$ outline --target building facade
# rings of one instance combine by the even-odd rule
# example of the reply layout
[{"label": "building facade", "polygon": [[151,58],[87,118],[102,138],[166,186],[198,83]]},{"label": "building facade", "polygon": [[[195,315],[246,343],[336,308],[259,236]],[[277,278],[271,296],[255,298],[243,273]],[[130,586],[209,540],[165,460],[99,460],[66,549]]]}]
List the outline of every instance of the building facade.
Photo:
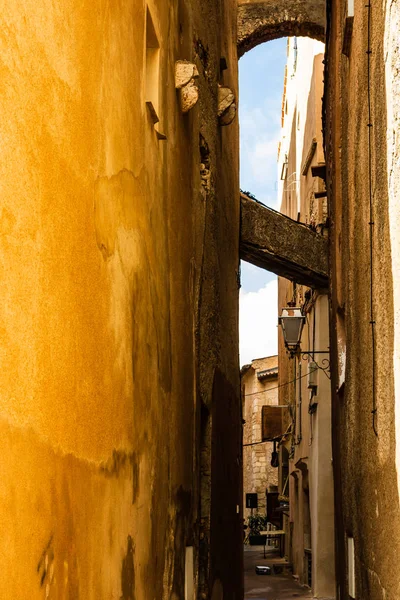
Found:
[{"label": "building facade", "polygon": [[[241,0],[239,8],[240,53],[285,32],[291,35],[310,35],[326,42],[324,61],[323,120],[323,141],[326,163],[319,173],[325,178],[328,203],[329,277],[329,335],[332,406],[332,446],[335,506],[336,594],[338,599],[360,598],[397,600],[400,596],[400,586],[396,568],[400,546],[399,516],[400,462],[399,442],[400,386],[400,310],[398,301],[400,281],[400,222],[399,199],[400,167],[400,57],[399,46],[400,8],[398,2],[368,3],[340,0],[277,4],[262,2],[254,4]],[[320,37],[320,9],[326,5],[326,12]],[[285,376],[280,363],[280,378]]]},{"label": "building facade", "polygon": [[277,468],[271,465],[272,454],[274,446],[272,442],[262,442],[262,406],[274,406],[278,405],[278,356],[269,357],[252,360],[251,364],[243,366],[241,370],[241,378],[243,426],[243,466],[244,518],[248,517],[252,511],[246,507],[246,493],[257,493],[257,510],[259,514],[265,515],[267,510],[267,493],[277,490],[278,480]]},{"label": "building facade", "polygon": [[[335,594],[333,473],[332,463],[328,296],[326,290],[315,290],[280,277],[278,281],[278,311],[290,305],[300,307],[305,319],[299,350],[291,354],[286,350],[281,330],[279,334],[279,403],[288,407],[280,451],[280,500],[289,504],[289,512],[284,517],[286,552],[300,581],[311,587],[315,598],[333,598]],[[305,224],[322,235],[327,235],[327,197],[324,179],[318,176],[325,165],[322,134],[323,57],[324,47],[322,43],[302,38],[289,38],[282,108],[282,135],[279,147],[278,171],[281,212],[294,220]]]}]

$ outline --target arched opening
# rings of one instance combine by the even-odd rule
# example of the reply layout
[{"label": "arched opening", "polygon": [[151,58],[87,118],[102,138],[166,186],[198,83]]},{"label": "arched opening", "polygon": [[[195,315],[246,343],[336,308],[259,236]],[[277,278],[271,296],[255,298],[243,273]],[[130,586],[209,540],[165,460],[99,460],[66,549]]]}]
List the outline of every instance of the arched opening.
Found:
[{"label": "arched opening", "polygon": [[285,3],[268,0],[253,2],[249,2],[245,0],[238,0],[238,53],[239,57],[259,44],[279,38],[296,36],[313,38],[325,42],[325,2],[321,0],[289,0]]}]

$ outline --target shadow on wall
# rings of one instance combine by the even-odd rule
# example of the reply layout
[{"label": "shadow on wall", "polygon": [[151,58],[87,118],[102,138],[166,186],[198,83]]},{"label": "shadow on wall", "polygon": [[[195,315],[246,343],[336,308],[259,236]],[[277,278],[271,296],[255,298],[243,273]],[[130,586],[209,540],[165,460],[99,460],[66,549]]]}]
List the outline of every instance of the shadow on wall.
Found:
[{"label": "shadow on wall", "polygon": [[122,595],[120,600],[134,600],[135,575],[134,566],[134,544],[131,536],[129,534],[127,541],[127,551],[126,555],[123,559],[121,574],[121,585]]}]

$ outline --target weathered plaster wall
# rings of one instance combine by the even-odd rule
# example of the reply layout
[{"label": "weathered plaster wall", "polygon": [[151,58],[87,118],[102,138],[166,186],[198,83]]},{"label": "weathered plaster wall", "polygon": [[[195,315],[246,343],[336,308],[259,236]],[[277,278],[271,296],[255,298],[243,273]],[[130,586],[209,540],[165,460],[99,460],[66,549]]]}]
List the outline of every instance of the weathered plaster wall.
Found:
[{"label": "weathered plaster wall", "polygon": [[[243,418],[246,422],[243,426],[243,444],[256,444],[243,447],[243,479],[244,507],[246,493],[258,493],[258,511],[261,515],[266,513],[266,491],[270,486],[278,486],[278,469],[271,466],[273,443],[269,442],[258,444],[262,437],[262,405],[278,405],[278,390],[277,386],[278,380],[278,367],[277,356],[252,360],[252,364],[242,367],[241,385],[243,396]],[[259,378],[259,373],[268,369],[277,370],[273,374],[266,377]],[[251,513],[251,509],[244,508],[244,517],[247,518]]]},{"label": "weathered plaster wall", "polygon": [[[1,489],[0,595],[21,598],[117,598],[142,600],[183,597],[185,545],[195,545],[196,581],[207,599],[213,587],[224,590],[224,599],[241,598],[241,511],[240,475],[241,433],[237,337],[237,275],[239,207],[237,171],[237,122],[221,130],[217,120],[217,83],[236,88],[236,2],[148,1],[160,48],[159,129],[168,139],[159,142],[145,102],[145,3],[136,1],[83,3],[72,0],[60,3],[25,1],[3,6],[1,40],[2,124],[0,281],[3,292],[0,313],[2,331],[0,388],[2,401],[0,413]],[[174,64],[177,59],[192,60],[199,69],[200,104],[183,117],[174,87]],[[221,508],[216,493],[209,501],[216,480],[227,496]],[[200,173],[203,160],[211,173],[207,184],[202,187]],[[229,68],[220,74],[220,56],[225,56]],[[238,547],[229,557],[219,550]],[[219,436],[211,458],[211,441]],[[214,519],[213,539],[208,533]]]},{"label": "weathered plaster wall", "polygon": [[[384,41],[385,71],[385,79],[387,110],[387,164],[389,207],[390,233],[391,239],[392,255],[394,321],[394,349],[393,360],[395,395],[396,438],[400,437],[400,309],[397,301],[400,290],[400,222],[399,201],[400,179],[400,80],[398,75],[400,71],[400,49],[398,41],[398,33],[400,29],[400,8],[397,2],[388,2],[386,6],[385,34]],[[400,491],[400,444],[396,444],[396,463],[398,482],[398,487]]]},{"label": "weathered plaster wall", "polygon": [[[396,117],[398,97],[394,96],[398,91],[394,76],[398,62],[398,30],[393,31],[397,20],[396,4],[370,4],[370,47],[368,43],[368,20],[369,6],[356,0],[349,58],[342,53],[346,6],[344,2],[333,2],[329,16],[325,111],[328,180],[332,227],[331,232],[331,339],[333,355],[333,394],[334,459],[336,502],[337,562],[339,578],[339,599],[347,598],[348,571],[346,557],[347,536],[354,537],[355,557],[356,595],[361,598],[394,600],[400,596],[400,584],[394,565],[398,564],[400,541],[396,427],[395,382],[398,378],[397,332],[394,311],[394,302],[399,276],[396,254],[398,250],[397,220],[398,204],[398,123]],[[372,234],[372,287],[371,282],[370,221],[374,223]],[[368,87],[368,56],[370,60],[371,81]],[[372,202],[372,220],[370,214],[370,189]],[[373,341],[371,321],[375,321]],[[370,99],[371,116],[367,113]]]}]

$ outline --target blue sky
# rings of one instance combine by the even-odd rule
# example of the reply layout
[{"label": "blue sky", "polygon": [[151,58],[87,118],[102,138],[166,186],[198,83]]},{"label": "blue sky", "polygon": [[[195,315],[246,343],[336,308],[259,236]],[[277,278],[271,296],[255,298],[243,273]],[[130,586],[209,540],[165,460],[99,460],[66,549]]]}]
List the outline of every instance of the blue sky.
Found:
[{"label": "blue sky", "polygon": [[[239,91],[240,147],[240,188],[249,191],[267,205],[277,208],[277,148],[280,135],[280,125],[284,72],[286,61],[286,37],[260,45],[243,56],[239,63]],[[276,353],[277,343],[277,288],[275,275],[243,262],[241,266],[240,322],[240,364],[248,363],[252,359]]]}]

